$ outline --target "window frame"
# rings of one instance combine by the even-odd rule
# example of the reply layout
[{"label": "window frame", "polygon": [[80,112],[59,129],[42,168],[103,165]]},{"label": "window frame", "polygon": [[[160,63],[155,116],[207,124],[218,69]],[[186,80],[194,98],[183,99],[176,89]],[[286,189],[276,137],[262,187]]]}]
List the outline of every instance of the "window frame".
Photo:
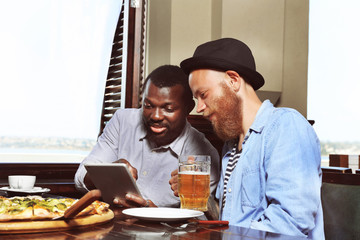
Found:
[{"label": "window frame", "polygon": [[[145,52],[145,46],[146,12],[147,0],[136,1],[124,0],[122,11],[124,11],[123,16],[128,19],[122,23],[127,24],[126,48],[127,50],[126,60],[127,62],[125,72],[126,72],[125,93],[125,107],[139,107],[141,87],[144,80]],[[7,176],[17,174],[35,175],[37,178],[36,185],[42,187],[51,188],[51,194],[80,198],[82,194],[75,189],[74,177],[79,164],[77,163],[0,163],[0,167],[2,171],[0,178],[0,187],[8,186],[8,181]],[[104,120],[105,110],[106,104],[103,101],[103,110],[101,116],[100,134],[105,126]],[[113,43],[112,55],[120,57],[122,51],[117,52],[116,43]],[[121,101],[121,93],[115,101]],[[139,3],[135,8],[131,5],[135,3]],[[109,75],[111,66],[109,66]],[[119,103],[117,108],[121,107]],[[121,13],[118,20],[121,21],[120,17]],[[119,89],[121,90],[121,85]]]}]

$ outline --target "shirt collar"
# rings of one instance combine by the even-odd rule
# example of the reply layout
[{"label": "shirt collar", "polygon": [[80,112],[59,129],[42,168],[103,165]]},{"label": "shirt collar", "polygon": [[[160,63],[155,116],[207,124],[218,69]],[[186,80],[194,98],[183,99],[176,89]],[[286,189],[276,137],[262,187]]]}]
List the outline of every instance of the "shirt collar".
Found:
[{"label": "shirt collar", "polygon": [[[254,121],[247,132],[243,143],[248,139],[252,131],[259,133],[261,133],[272,110],[274,108],[272,103],[268,100],[265,100],[262,104],[260,108],[257,113]],[[235,139],[234,140],[230,140],[226,142],[224,147],[225,151],[226,151],[225,156],[230,155],[230,150],[233,148],[234,144],[238,142],[238,141],[239,140]]]},{"label": "shirt collar", "polygon": [[169,146],[176,155],[179,156],[181,153],[185,143],[185,141],[189,133],[191,127],[190,123],[186,120],[186,122],[183,130],[179,136],[171,143],[170,144]]},{"label": "shirt collar", "polygon": [[256,115],[255,119],[250,128],[251,131],[254,131],[259,133],[262,132],[263,129],[271,112],[274,107],[272,103],[268,100],[265,100],[262,104]]},{"label": "shirt collar", "polygon": [[149,145],[151,146],[151,150],[156,151],[165,151],[169,149],[174,152],[177,156],[177,158],[180,154],[184,145],[185,141],[187,135],[189,130],[191,127],[190,123],[186,120],[186,122],[183,130],[180,134],[174,141],[169,144],[163,146],[157,147],[155,147],[154,143],[149,141],[146,138],[146,134],[147,134],[146,130],[144,126],[142,128],[143,131],[142,136],[144,136],[140,138],[139,141],[143,141],[144,139],[148,141]]},{"label": "shirt collar", "polygon": [[140,112],[141,116],[141,121],[140,132],[140,136],[139,141],[143,141],[146,138],[147,132],[146,128],[143,121],[144,121],[143,119],[143,115],[142,108]]}]

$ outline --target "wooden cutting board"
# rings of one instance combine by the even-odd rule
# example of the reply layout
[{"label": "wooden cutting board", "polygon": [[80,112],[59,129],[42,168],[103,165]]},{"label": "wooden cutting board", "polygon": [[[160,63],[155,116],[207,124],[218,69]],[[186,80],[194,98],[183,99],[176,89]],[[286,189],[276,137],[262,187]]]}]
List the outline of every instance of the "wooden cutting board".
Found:
[{"label": "wooden cutting board", "polygon": [[88,216],[78,217],[71,219],[65,220],[61,220],[23,221],[18,221],[0,222],[0,234],[23,233],[47,232],[56,231],[60,231],[67,230],[84,226],[89,226],[97,224],[104,223],[113,219],[115,214],[109,209],[107,213],[100,215],[97,214]]}]

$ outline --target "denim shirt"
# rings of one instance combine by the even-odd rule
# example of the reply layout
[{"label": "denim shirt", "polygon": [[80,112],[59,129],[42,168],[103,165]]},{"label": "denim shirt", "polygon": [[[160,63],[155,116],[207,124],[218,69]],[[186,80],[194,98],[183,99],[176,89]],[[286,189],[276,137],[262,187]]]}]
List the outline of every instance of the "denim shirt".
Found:
[{"label": "denim shirt", "polygon": [[[324,239],[323,220],[320,192],[322,179],[320,146],[319,141],[313,128],[303,116],[294,109],[284,108],[276,108],[266,99],[259,110],[254,121],[249,130],[247,140],[242,143],[242,153],[228,182],[227,189],[226,203],[220,214],[220,218],[228,221],[232,225],[295,236],[306,236],[312,239]],[[226,169],[233,143],[230,142],[224,145],[224,155],[222,161],[222,170]],[[216,195],[222,203],[224,171],[222,171]]]}]

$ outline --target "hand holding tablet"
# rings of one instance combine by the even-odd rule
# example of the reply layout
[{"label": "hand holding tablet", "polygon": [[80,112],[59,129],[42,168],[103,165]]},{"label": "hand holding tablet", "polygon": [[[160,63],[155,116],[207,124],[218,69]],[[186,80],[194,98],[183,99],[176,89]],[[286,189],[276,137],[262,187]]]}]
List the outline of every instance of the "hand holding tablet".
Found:
[{"label": "hand holding tablet", "polygon": [[[85,167],[90,177],[97,189],[100,189],[103,200],[108,203],[112,204],[115,198],[120,200],[120,202],[124,203],[128,200],[136,202],[144,202],[145,206],[150,204],[148,201],[144,200],[138,188],[134,179],[127,168],[126,164],[122,163],[109,163],[111,164],[103,163],[87,163]],[[129,196],[134,198],[129,199]],[[127,193],[128,197],[125,197]]]}]

